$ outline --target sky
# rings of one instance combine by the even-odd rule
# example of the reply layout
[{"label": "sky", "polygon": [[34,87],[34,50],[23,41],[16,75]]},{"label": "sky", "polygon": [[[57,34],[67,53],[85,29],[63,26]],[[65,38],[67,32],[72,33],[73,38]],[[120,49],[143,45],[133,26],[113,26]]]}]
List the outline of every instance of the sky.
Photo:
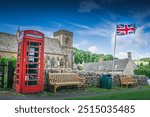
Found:
[{"label": "sky", "polygon": [[53,37],[53,32],[58,30],[63,29],[73,32],[73,46],[77,48],[95,53],[102,54],[100,53],[107,54],[113,54],[114,36],[116,28],[116,24],[136,24],[137,28],[135,34],[132,34],[124,36],[117,37],[116,56],[121,59],[127,58],[127,52],[132,52],[132,59],[139,59],[145,57],[150,57],[150,0],[0,0],[0,32],[4,32],[8,33],[15,34],[18,27],[20,27],[20,30],[24,30],[31,29],[40,31],[44,33],[48,37]]}]

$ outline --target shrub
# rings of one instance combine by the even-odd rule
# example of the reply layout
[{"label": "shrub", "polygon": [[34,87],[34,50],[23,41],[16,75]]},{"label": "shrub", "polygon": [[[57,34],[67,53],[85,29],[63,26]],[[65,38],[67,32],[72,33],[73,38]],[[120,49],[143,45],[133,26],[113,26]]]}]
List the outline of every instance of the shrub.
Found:
[{"label": "shrub", "polygon": [[3,61],[4,61],[5,65],[6,63],[7,65],[8,61],[12,61],[13,63],[14,68],[16,65],[16,58],[0,58],[0,62]]},{"label": "shrub", "polygon": [[137,75],[144,75],[150,78],[150,69],[144,68],[141,68],[134,70],[134,74]]}]

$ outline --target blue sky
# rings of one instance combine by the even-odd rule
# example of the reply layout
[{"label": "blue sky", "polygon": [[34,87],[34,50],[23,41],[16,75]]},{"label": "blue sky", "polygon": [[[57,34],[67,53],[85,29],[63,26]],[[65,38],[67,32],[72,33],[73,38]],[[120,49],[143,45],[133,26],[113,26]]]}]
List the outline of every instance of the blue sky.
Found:
[{"label": "blue sky", "polygon": [[19,26],[21,30],[29,29],[33,29],[38,30],[44,33],[47,37],[52,37],[53,32],[61,29],[65,29],[74,32],[74,40],[73,45],[77,48],[90,51],[96,53],[112,54],[113,52],[115,26],[116,22],[126,24],[136,24],[137,29],[135,34],[119,37],[117,39],[117,47],[116,56],[119,58],[126,58],[127,56],[126,52],[131,51],[132,53],[132,58],[137,59],[144,57],[150,57],[150,45],[149,47],[150,39],[150,1],[148,0],[0,0],[1,7],[0,8],[0,32],[5,32],[15,34],[18,26]]}]

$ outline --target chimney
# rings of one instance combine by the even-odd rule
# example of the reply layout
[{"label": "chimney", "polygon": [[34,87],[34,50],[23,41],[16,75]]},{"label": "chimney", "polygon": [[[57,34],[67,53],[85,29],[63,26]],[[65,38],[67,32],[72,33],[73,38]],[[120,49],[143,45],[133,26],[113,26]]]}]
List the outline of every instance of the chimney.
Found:
[{"label": "chimney", "polygon": [[131,52],[128,52],[128,59],[132,59],[131,54]]}]

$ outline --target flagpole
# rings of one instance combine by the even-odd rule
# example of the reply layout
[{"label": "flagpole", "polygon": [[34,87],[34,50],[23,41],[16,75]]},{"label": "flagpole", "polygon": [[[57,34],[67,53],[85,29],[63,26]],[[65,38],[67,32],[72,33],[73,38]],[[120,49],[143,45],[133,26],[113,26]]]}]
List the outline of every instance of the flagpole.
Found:
[{"label": "flagpole", "polygon": [[[114,78],[114,76],[115,72],[114,74],[115,68],[115,60],[116,48],[116,40],[117,36],[116,31],[117,33],[117,29],[116,27],[114,38],[115,38],[114,43],[114,47],[113,58],[112,71],[112,78]],[[117,27],[117,22],[116,25]]]}]

